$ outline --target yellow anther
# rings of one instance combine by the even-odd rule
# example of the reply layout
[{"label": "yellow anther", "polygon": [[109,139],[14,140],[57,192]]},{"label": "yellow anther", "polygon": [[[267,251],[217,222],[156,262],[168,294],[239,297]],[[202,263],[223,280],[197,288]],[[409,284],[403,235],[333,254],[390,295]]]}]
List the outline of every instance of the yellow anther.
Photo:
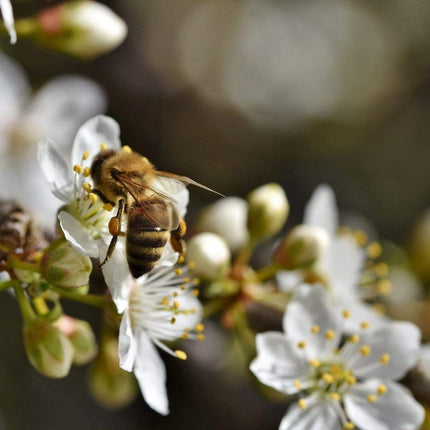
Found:
[{"label": "yellow anther", "polygon": [[180,305],[179,306],[179,302],[175,300],[173,303],[173,306],[175,310],[178,310]]},{"label": "yellow anther", "polygon": [[382,252],[382,248],[380,244],[376,242],[371,242],[367,247],[366,251],[368,257],[374,259],[378,258],[381,254]]},{"label": "yellow anther", "polygon": [[387,279],[382,279],[384,280],[379,280],[377,284],[377,290],[379,294],[384,295],[389,295],[392,291],[392,283],[391,281]]},{"label": "yellow anther", "polygon": [[318,325],[314,325],[313,327],[312,325],[311,332],[313,334],[318,334],[320,330],[320,327]]},{"label": "yellow anther", "polygon": [[89,151],[87,150],[83,153],[82,158],[82,160],[84,160],[88,159],[89,155]]},{"label": "yellow anther", "polygon": [[184,263],[185,259],[183,255],[180,255],[178,258],[177,263],[180,264]]},{"label": "yellow anther", "polygon": [[182,274],[182,269],[178,268],[175,270],[175,274],[179,276],[180,275]]},{"label": "yellow anther", "polygon": [[192,294],[196,297],[198,297],[200,293],[201,292],[197,289],[193,289],[192,292]]},{"label": "yellow anther", "polygon": [[78,164],[77,164],[73,166],[73,171],[77,173],[77,174],[81,174],[83,169],[82,170],[82,166]]},{"label": "yellow anther", "polygon": [[297,390],[301,390],[301,383],[300,381],[296,379],[296,380],[293,381],[293,383],[295,387]]},{"label": "yellow anther", "polygon": [[344,424],[343,427],[344,430],[352,430],[356,427],[355,426],[352,422],[348,422]]},{"label": "yellow anther", "polygon": [[180,288],[183,292],[186,288],[186,285],[182,284],[180,287]]},{"label": "yellow anther", "polygon": [[90,193],[92,188],[90,183],[84,183],[83,186],[84,190],[88,193]]},{"label": "yellow anther", "polygon": [[319,360],[313,359],[312,358],[309,362],[309,364],[313,367],[318,368],[316,367],[320,367],[321,364]]},{"label": "yellow anther", "polygon": [[169,297],[165,296],[167,297],[164,297],[161,301],[161,305],[165,306],[169,306],[170,301]]},{"label": "yellow anther", "polygon": [[382,262],[379,262],[374,268],[375,273],[380,277],[384,277],[388,275],[389,271],[389,268],[387,264]]},{"label": "yellow anther", "polygon": [[332,353],[336,355],[340,353],[340,348],[334,348],[332,351]]},{"label": "yellow anther", "polygon": [[101,151],[106,151],[108,148],[106,144],[107,143],[102,142],[101,141],[100,146]]},{"label": "yellow anther", "polygon": [[170,324],[174,324],[176,322],[176,318],[174,317],[172,317],[170,322],[172,323]]},{"label": "yellow anther", "polygon": [[333,375],[332,375],[328,373],[324,373],[322,376],[322,377],[327,384],[329,384],[333,383],[334,379]]},{"label": "yellow anther", "polygon": [[382,365],[385,365],[389,363],[390,359],[390,355],[388,354],[384,354],[380,357],[380,361]]},{"label": "yellow anther", "polygon": [[307,345],[305,341],[300,341],[301,342],[298,342],[297,346],[299,347],[297,348],[304,349]]},{"label": "yellow anther", "polygon": [[127,145],[126,145],[122,147],[121,150],[122,152],[127,153],[127,154],[132,153],[132,149]]},{"label": "yellow anther", "polygon": [[366,345],[362,345],[360,348],[360,351],[361,355],[366,356],[370,355],[371,351],[371,350],[370,346]]},{"label": "yellow anther", "polygon": [[307,406],[306,407],[306,403],[304,399],[300,399],[298,402],[298,404],[301,410],[305,410]]},{"label": "yellow anther", "polygon": [[346,380],[348,384],[352,386],[353,385],[355,385],[357,381],[355,376],[349,376]]},{"label": "yellow anther", "polygon": [[173,297],[178,297],[178,292],[176,291],[174,292],[173,293]]},{"label": "yellow anther", "polygon": [[88,196],[93,204],[95,204],[97,202],[98,198],[98,196],[97,195],[93,193],[89,193]]},{"label": "yellow anther", "polygon": [[366,321],[364,321],[360,323],[360,328],[362,329],[366,329],[370,328],[370,323]]},{"label": "yellow anther", "polygon": [[110,203],[107,203],[103,205],[104,210],[109,211],[109,212],[112,211],[113,207]]},{"label": "yellow anther", "polygon": [[192,282],[194,286],[196,286],[200,284],[200,279],[196,278],[193,278]]},{"label": "yellow anther", "polygon": [[198,334],[197,336],[197,340],[201,341],[205,339],[205,335],[203,334]]},{"label": "yellow anther", "polygon": [[192,314],[196,314],[197,310],[194,308],[193,308],[188,311]]},{"label": "yellow anther", "polygon": [[360,338],[359,336],[355,334],[356,335],[351,336],[348,340],[349,343],[355,344],[359,342]]},{"label": "yellow anther", "polygon": [[181,337],[183,338],[181,339],[186,339],[184,340],[188,339],[189,335],[187,333],[183,333]]},{"label": "yellow anther", "polygon": [[190,269],[194,269],[196,264],[195,263],[194,261],[190,261],[188,264],[188,266]]},{"label": "yellow anther", "polygon": [[330,393],[330,397],[334,400],[339,401],[341,399],[341,395],[340,397],[339,393],[335,392],[331,392],[333,393]]},{"label": "yellow anther", "polygon": [[196,332],[200,332],[204,331],[204,324],[200,323],[195,326],[195,330]]},{"label": "yellow anther", "polygon": [[326,331],[324,337],[325,335],[325,339],[329,340],[333,340],[335,336],[335,332],[331,329]]},{"label": "yellow anther", "polygon": [[187,326],[184,330],[184,331],[189,333],[190,331],[191,333],[191,329],[188,327]]},{"label": "yellow anther", "polygon": [[192,280],[188,277],[184,277],[186,278],[183,278],[183,282],[186,283],[188,283]]},{"label": "yellow anther", "polygon": [[347,319],[350,318],[351,314],[349,310],[347,309],[346,309],[342,311],[342,314],[343,318]]},{"label": "yellow anther", "polygon": [[377,398],[376,395],[373,395],[371,394],[367,396],[366,399],[368,402],[372,403],[376,402]]},{"label": "yellow anther", "polygon": [[343,371],[343,367],[338,364],[333,364],[330,369],[331,373],[335,376],[337,375],[338,377]]},{"label": "yellow anther", "polygon": [[90,176],[91,172],[91,171],[90,167],[86,167],[83,169],[83,173],[84,177],[86,177]]},{"label": "yellow anther", "polygon": [[379,385],[377,389],[377,393],[380,395],[384,395],[387,391],[388,389],[385,385],[381,384],[382,385]]},{"label": "yellow anther", "polygon": [[187,358],[187,356],[185,352],[180,350],[176,350],[175,353],[175,354],[178,358],[182,360],[186,360]]},{"label": "yellow anther", "polygon": [[366,233],[360,230],[358,230],[354,232],[354,235],[353,235],[356,242],[359,246],[363,246],[365,245],[367,241],[367,237]]}]

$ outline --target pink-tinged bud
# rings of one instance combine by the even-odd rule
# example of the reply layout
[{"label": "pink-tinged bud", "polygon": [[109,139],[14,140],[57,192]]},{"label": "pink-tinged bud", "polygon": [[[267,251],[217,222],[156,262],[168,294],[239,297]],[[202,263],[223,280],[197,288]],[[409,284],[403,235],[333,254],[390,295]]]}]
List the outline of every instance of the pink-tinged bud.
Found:
[{"label": "pink-tinged bud", "polygon": [[121,44],[127,35],[127,24],[109,8],[103,4],[90,0],[75,0],[62,3],[45,9],[35,17],[19,20],[15,23],[19,35],[32,38],[38,43],[46,48],[62,52],[82,59],[91,59],[107,53]]},{"label": "pink-tinged bud", "polygon": [[97,342],[91,327],[86,321],[80,320],[64,315],[55,322],[55,325],[66,335],[72,344],[74,351],[73,363],[77,365],[82,365],[86,364],[94,359],[97,353]]},{"label": "pink-tinged bud", "polygon": [[25,324],[23,328],[24,343],[28,358],[33,367],[42,374],[48,377],[55,378],[61,378],[67,376],[73,361],[74,351],[73,347],[68,337],[50,322],[42,318],[38,318]]}]

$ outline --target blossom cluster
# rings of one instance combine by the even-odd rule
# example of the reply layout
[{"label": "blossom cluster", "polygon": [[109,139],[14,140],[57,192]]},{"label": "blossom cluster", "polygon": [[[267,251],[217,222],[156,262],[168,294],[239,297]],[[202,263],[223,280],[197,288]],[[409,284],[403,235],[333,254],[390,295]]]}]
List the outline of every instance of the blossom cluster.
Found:
[{"label": "blossom cluster", "polygon": [[[177,342],[186,339],[205,340],[203,315],[215,320],[219,314],[219,327],[235,332],[250,363],[250,371],[263,384],[296,398],[281,421],[280,429],[385,429],[418,428],[424,419],[424,409],[400,382],[417,364],[421,356],[421,334],[418,326],[406,321],[393,321],[383,310],[383,303],[392,288],[387,264],[381,260],[382,246],[375,240],[368,241],[365,232],[341,227],[334,192],[327,184],[318,186],[305,209],[304,221],[274,241],[288,218],[290,207],[285,191],[276,183],[264,185],[250,192],[247,198],[225,197],[202,210],[185,252],[182,238],[189,195],[186,184],[195,182],[188,178],[156,171],[147,159],[121,143],[119,124],[112,117],[97,115],[82,124],[69,147],[60,145],[52,139],[43,138],[38,141],[38,162],[52,193],[58,200],[55,239],[48,240],[35,221],[17,203],[5,202],[0,218],[2,290],[13,289],[24,319],[23,335],[28,358],[35,369],[49,377],[59,378],[67,375],[72,365],[93,362],[91,393],[105,406],[120,407],[134,399],[135,391],[131,373],[135,376],[144,399],[151,408],[164,416],[169,413],[165,366],[159,350],[182,360],[188,359],[186,352],[176,347]],[[89,324],[65,314],[61,305],[62,298],[101,307],[104,327],[99,344]],[[250,316],[255,303],[266,309],[274,309],[282,320],[283,332],[256,329]],[[99,263],[107,289],[106,294],[96,295],[89,292],[94,260]],[[258,270],[251,265],[251,258],[262,243],[271,240],[273,244]],[[118,379],[122,388],[109,394],[106,376]],[[131,267],[149,263],[151,267],[138,276]]]}]

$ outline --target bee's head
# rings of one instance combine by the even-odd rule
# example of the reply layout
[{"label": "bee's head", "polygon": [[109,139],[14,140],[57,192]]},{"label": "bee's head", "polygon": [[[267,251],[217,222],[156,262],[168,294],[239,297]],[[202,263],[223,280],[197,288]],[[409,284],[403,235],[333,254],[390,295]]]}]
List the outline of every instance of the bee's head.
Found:
[{"label": "bee's head", "polygon": [[98,154],[93,160],[91,167],[91,175],[93,180],[95,184],[96,185],[100,184],[102,177],[102,169],[104,162],[116,154],[117,153],[113,150],[103,150],[98,153]]}]

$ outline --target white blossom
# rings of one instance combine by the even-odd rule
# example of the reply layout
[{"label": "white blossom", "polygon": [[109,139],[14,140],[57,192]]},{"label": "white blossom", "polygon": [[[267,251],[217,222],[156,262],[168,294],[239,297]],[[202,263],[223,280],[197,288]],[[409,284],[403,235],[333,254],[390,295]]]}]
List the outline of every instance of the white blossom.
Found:
[{"label": "white blossom", "polygon": [[200,323],[202,315],[202,307],[190,288],[197,282],[186,277],[189,275],[179,267],[159,266],[156,270],[136,280],[130,277],[126,291],[126,297],[127,303],[122,318],[119,337],[119,347],[120,367],[127,371],[133,371],[138,381],[143,397],[149,406],[161,414],[165,415],[169,413],[168,401],[165,383],[166,379],[166,373],[164,364],[157,350],[156,346],[170,354],[181,359],[186,359],[186,353],[180,350],[173,350],[164,343],[186,338],[203,339],[202,331],[204,326]]},{"label": "white blossom", "polygon": [[330,305],[327,293],[319,286],[308,286],[301,289],[287,307],[283,322],[284,332],[269,332],[257,335],[257,356],[250,366],[251,370],[261,382],[287,394],[299,394],[300,399],[290,407],[280,425],[281,430],[353,429],[357,427],[363,430],[394,430],[418,428],[424,418],[424,410],[404,387],[394,381],[403,377],[416,363],[420,350],[420,332],[416,326],[408,322],[394,322],[374,329],[364,321],[359,331],[345,338],[341,317]]},{"label": "white blossom", "polygon": [[[59,154],[51,140],[40,140],[39,145],[39,162],[51,187],[53,194],[65,203],[58,215],[60,226],[66,238],[78,252],[104,261],[110,241],[112,237],[108,230],[108,222],[113,215],[109,210],[113,209],[106,205],[92,192],[93,184],[90,173],[90,167],[94,156],[98,154],[101,149],[121,150],[120,133],[119,125],[110,117],[99,115],[87,121],[78,131],[71,150],[71,155],[68,159]],[[131,276],[127,261],[125,249],[125,237],[119,237],[113,254],[103,266],[103,274],[120,313],[124,310],[125,291]],[[188,189],[175,187],[169,178],[159,178],[153,185],[154,189],[160,190],[165,195],[172,196],[172,200],[176,205],[176,209],[181,218],[185,215],[188,202]],[[178,255],[168,243],[165,248],[162,256],[158,264],[172,265],[177,261]],[[126,216],[121,227],[122,231],[126,231]]]},{"label": "white blossom", "polygon": [[[351,317],[343,322],[348,330],[354,330],[358,328],[360,321],[367,320],[374,325],[383,322],[385,318],[362,300],[366,297],[360,287],[360,280],[366,255],[365,250],[358,245],[351,237],[337,235],[338,227],[338,212],[334,191],[327,185],[321,185],[316,188],[305,209],[303,224],[321,228],[326,231],[329,236],[329,244],[323,256],[317,264],[317,270],[323,278],[329,292],[332,303],[337,307],[339,311],[347,310],[351,311]],[[299,270],[288,272],[280,272],[277,277],[279,287],[285,291],[296,291],[304,281],[304,274]]]}]

